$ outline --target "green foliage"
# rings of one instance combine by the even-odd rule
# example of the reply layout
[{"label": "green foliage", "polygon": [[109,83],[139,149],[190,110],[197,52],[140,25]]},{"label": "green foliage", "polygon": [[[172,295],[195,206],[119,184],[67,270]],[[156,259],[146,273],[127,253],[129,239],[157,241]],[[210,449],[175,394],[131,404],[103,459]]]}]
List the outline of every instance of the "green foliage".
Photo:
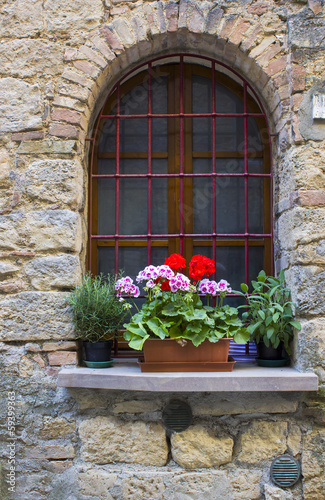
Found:
[{"label": "green foliage", "polygon": [[255,340],[257,344],[262,341],[269,347],[277,348],[282,340],[284,344],[285,349],[290,355],[290,348],[289,344],[293,337],[294,333],[294,328],[300,331],[301,327],[299,322],[294,320],[294,314],[295,304],[290,300],[291,294],[290,290],[285,285],[285,278],[282,270],[278,278],[267,276],[263,270],[258,274],[257,281],[251,281],[253,290],[251,294],[248,293],[248,288],[246,284],[241,285],[242,292],[237,292],[246,298],[247,305],[239,307],[246,308],[246,312],[242,315],[243,320],[248,321],[248,329],[251,336],[251,340]]},{"label": "green foliage", "polygon": [[233,338],[236,343],[247,343],[249,336],[249,332],[238,317],[237,309],[219,303],[216,308],[204,306],[198,294],[194,292],[180,292],[174,293],[167,291],[160,291],[150,296],[139,312],[132,316],[130,323],[124,324],[126,331],[123,336],[129,343],[130,348],[141,350],[146,338],[169,338],[190,340],[196,347],[206,339],[212,342],[216,342],[222,338]]},{"label": "green foliage", "polygon": [[119,301],[119,298],[115,296],[115,287],[116,277],[109,275],[105,278],[102,274],[94,277],[87,273],[80,284],[79,283],[66,299],[72,310],[72,319],[77,334],[77,338],[92,342],[98,342],[114,338],[114,332],[121,328],[126,316],[127,312],[125,303]]}]

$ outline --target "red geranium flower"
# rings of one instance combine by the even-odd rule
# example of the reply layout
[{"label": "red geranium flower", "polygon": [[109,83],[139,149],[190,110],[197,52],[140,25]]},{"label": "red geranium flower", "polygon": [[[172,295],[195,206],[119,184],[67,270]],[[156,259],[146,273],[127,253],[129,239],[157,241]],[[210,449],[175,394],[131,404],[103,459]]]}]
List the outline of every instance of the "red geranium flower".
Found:
[{"label": "red geranium flower", "polygon": [[207,257],[201,255],[197,255],[192,257],[189,266],[189,275],[194,281],[198,281],[202,279],[204,275],[209,276],[215,272],[215,262]]},{"label": "red geranium flower", "polygon": [[184,257],[179,254],[174,253],[167,258],[165,260],[165,265],[169,266],[172,270],[177,271],[186,268],[186,261]]},{"label": "red geranium flower", "polygon": [[162,291],[168,291],[172,290],[170,288],[169,281],[164,281],[163,284],[162,282],[160,287]]}]

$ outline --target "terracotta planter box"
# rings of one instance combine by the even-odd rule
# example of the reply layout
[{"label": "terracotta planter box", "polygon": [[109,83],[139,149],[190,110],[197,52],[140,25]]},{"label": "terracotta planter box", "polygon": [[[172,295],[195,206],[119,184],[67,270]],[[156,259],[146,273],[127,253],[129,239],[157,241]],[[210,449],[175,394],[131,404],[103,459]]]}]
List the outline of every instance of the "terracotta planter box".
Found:
[{"label": "terracotta planter box", "polygon": [[[216,343],[212,343],[207,340],[196,347],[189,341],[183,346],[174,339],[149,339],[145,341],[143,348],[144,356],[144,362],[139,363],[144,372],[149,367],[154,371],[180,371],[180,366],[182,369],[181,371],[200,371],[200,363],[210,365],[210,371],[218,371],[218,368],[225,368],[221,364],[228,366],[228,358],[230,339],[221,339]],[[166,370],[162,369],[166,365]],[[202,371],[205,371],[202,365]],[[172,370],[173,367],[178,369]],[[232,367],[234,362],[232,360]]]}]

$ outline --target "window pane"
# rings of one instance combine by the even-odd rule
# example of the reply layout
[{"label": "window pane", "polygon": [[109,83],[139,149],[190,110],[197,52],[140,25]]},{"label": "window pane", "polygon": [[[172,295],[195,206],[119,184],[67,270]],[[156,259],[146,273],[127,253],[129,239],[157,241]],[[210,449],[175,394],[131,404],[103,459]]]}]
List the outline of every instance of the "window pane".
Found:
[{"label": "window pane", "polygon": [[217,158],[216,161],[216,172],[219,173],[244,173],[244,159],[230,158]]},{"label": "window pane", "polygon": [[168,246],[164,246],[160,247],[152,246],[151,251],[151,263],[156,266],[164,264],[165,260],[168,256]]},{"label": "window pane", "polygon": [[249,246],[249,282],[251,282],[251,280],[256,280],[259,273],[263,268],[264,270],[264,247],[262,246]]},{"label": "window pane", "polygon": [[209,234],[213,232],[212,221],[213,193],[213,189],[212,178],[208,177],[201,178],[193,178],[193,232],[201,234],[205,233]]},{"label": "window pane", "polygon": [[240,290],[240,284],[245,281],[245,250],[243,245],[241,246],[231,246],[217,247],[216,252],[216,278],[219,282],[220,279],[226,279],[230,284],[233,290],[234,289]]},{"label": "window pane", "polygon": [[168,234],[168,178],[152,178],[152,190],[151,213],[151,234]]},{"label": "window pane", "polygon": [[264,159],[262,158],[248,158],[248,172],[251,173],[264,173],[263,171],[264,165],[263,167],[264,161]]},{"label": "window pane", "polygon": [[212,151],[212,118],[193,118],[193,151]]},{"label": "window pane", "polygon": [[[156,78],[152,78],[152,113],[157,114],[164,114],[168,112],[168,99],[167,95],[168,77],[166,76],[160,75]],[[157,69],[154,69],[153,72],[157,72]]]},{"label": "window pane", "polygon": [[192,75],[192,112],[195,113],[212,113],[212,93],[211,80],[205,77],[197,75]]},{"label": "window pane", "polygon": [[136,114],[136,115],[148,113],[148,88],[147,77],[145,74],[143,83],[141,83],[135,86],[127,93],[121,97],[120,104],[120,114],[131,115]]},{"label": "window pane", "polygon": [[216,151],[244,151],[244,118],[226,117],[216,117]]},{"label": "window pane", "polygon": [[164,174],[168,173],[168,160],[166,159],[152,159],[152,165],[151,163],[152,170],[152,174]]},{"label": "window pane", "polygon": [[105,275],[110,274],[115,274],[114,264],[115,262],[115,251],[114,247],[98,247],[98,273],[102,273],[101,272]]},{"label": "window pane", "polygon": [[120,119],[120,152],[147,152],[148,148],[147,123],[147,119],[132,119]]},{"label": "window pane", "polygon": [[105,152],[116,152],[116,119],[106,119],[103,125],[98,147],[98,153]]},{"label": "window pane", "polygon": [[243,93],[241,93],[241,98],[234,94],[234,92],[230,90],[226,87],[220,83],[216,82],[215,86],[216,102],[216,113],[244,113],[243,98]]},{"label": "window pane", "polygon": [[147,234],[147,179],[132,179],[122,178],[119,183],[120,187],[119,208],[119,234]]},{"label": "window pane", "polygon": [[107,235],[111,235],[115,233],[115,179],[98,179],[98,225],[97,234]]},{"label": "window pane", "polygon": [[122,159],[121,157],[120,162],[120,174],[147,174],[148,170],[148,160],[146,159]]},{"label": "window pane", "polygon": [[234,178],[224,177],[222,178],[217,178],[216,205],[217,231],[219,233],[239,233],[241,234],[245,232],[245,214],[244,191],[244,178]]},{"label": "window pane", "polygon": [[119,269],[124,270],[124,274],[130,276],[134,281],[140,270],[144,269],[147,264],[147,247],[141,247],[133,246],[131,247],[119,247]]},{"label": "window pane", "polygon": [[152,152],[167,152],[168,147],[167,146],[168,131],[167,128],[167,118],[152,118]]},{"label": "window pane", "polygon": [[263,178],[249,178],[248,183],[248,215],[249,219],[248,228],[250,233],[264,233],[264,221],[263,186],[264,182],[265,182]]},{"label": "window pane", "polygon": [[98,173],[98,174],[103,175],[114,175],[116,172],[116,160],[114,159],[101,159],[99,158],[97,163]]}]

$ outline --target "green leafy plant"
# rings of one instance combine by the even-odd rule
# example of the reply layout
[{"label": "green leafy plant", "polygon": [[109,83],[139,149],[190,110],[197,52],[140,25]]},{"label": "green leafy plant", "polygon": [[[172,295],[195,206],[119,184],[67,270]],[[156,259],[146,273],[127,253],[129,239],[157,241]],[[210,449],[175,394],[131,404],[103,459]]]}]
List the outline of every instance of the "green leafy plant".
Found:
[{"label": "green leafy plant", "polygon": [[103,340],[110,340],[114,338],[114,333],[121,328],[127,313],[127,304],[119,300],[115,293],[115,288],[116,278],[110,274],[105,278],[102,274],[93,277],[90,273],[87,273],[80,284],[76,286],[66,299],[72,310],[72,319],[76,332],[76,338],[91,342],[99,342]]},{"label": "green leafy plant", "polygon": [[[239,317],[237,309],[228,305],[223,305],[223,298],[230,289],[228,284],[224,279],[218,283],[206,279],[194,284],[183,274],[174,272],[179,270],[180,262],[185,266],[182,261],[183,257],[178,254],[174,254],[165,261],[165,265],[156,267],[150,265],[138,274],[138,281],[146,281],[145,291],[147,292],[147,299],[140,310],[132,316],[130,322],[125,324],[124,338],[128,341],[131,348],[141,350],[145,341],[150,338],[169,338],[190,341],[196,346],[200,345],[206,339],[214,343],[223,338],[230,338],[239,343],[246,343],[249,338],[249,332]],[[201,256],[194,256],[190,264],[190,273],[196,278],[203,273],[208,274],[213,272],[213,261]],[[203,305],[199,293],[208,297],[214,297],[216,301],[216,307]],[[125,278],[121,282],[121,291],[127,292],[124,282]]]},{"label": "green leafy plant", "polygon": [[284,271],[280,272],[279,278],[268,276],[262,271],[258,274],[257,281],[251,281],[252,289],[252,293],[249,293],[248,287],[245,283],[241,284],[241,288],[242,292],[237,292],[246,298],[247,305],[243,306],[246,310],[242,316],[243,320],[247,321],[247,327],[251,336],[251,340],[255,340],[257,344],[263,341],[268,348],[270,346],[276,349],[282,340],[285,349],[288,354],[292,353],[289,345],[294,335],[294,328],[300,331],[301,327],[300,323],[294,319],[295,304],[290,300],[291,296],[290,289],[286,287],[285,282]]}]

